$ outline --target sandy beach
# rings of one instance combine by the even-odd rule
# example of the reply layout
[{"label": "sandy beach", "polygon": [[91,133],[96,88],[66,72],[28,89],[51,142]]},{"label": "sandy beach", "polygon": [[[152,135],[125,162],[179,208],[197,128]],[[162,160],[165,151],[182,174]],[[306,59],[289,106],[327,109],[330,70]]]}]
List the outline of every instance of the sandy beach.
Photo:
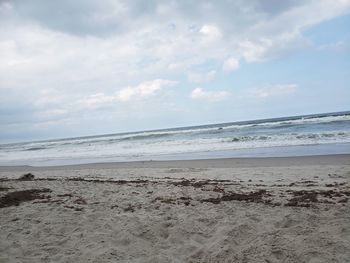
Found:
[{"label": "sandy beach", "polygon": [[[323,156],[268,158],[246,158],[207,160],[112,163],[42,167],[19,166],[15,167],[0,167],[0,262],[314,262],[349,262],[350,254],[350,208],[349,203],[350,155],[331,155]],[[20,180],[21,175],[31,173]]]}]

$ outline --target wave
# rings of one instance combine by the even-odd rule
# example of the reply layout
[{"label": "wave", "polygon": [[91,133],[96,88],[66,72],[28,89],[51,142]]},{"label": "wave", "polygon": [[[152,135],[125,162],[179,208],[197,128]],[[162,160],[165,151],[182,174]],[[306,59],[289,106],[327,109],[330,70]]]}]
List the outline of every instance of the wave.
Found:
[{"label": "wave", "polygon": [[47,147],[32,147],[30,148],[24,150],[26,151],[34,151],[47,149]]},{"label": "wave", "polygon": [[224,150],[247,149],[266,147],[293,146],[302,145],[340,143],[350,143],[350,115],[339,115],[337,116],[330,116],[303,118],[290,118],[253,121],[249,122],[220,124],[161,130],[126,133],[74,138],[57,140],[0,145],[0,163],[6,160],[45,160],[91,158],[128,158],[134,160],[131,158],[165,154],[172,154],[198,152],[207,152]]},{"label": "wave", "polygon": [[210,125],[206,127],[202,126],[186,128],[178,129],[174,129],[155,131],[151,131],[143,132],[120,136],[121,137],[115,139],[125,140],[154,138],[158,138],[173,135],[186,135],[213,134],[218,134],[230,131],[246,129],[254,128],[255,129],[265,127],[270,128],[274,128],[289,127],[298,125],[319,124],[332,123],[337,122],[350,121],[350,115],[342,115],[338,116],[317,117],[311,118],[301,118],[293,120],[277,121],[272,120],[264,122],[258,123],[236,124],[230,123]]},{"label": "wave", "polygon": [[338,116],[317,117],[311,118],[302,118],[291,120],[269,121],[257,123],[244,124],[240,125],[232,125],[224,127],[222,128],[225,129],[243,129],[253,127],[257,128],[260,127],[282,127],[300,125],[316,124],[331,123],[337,122],[350,121],[350,115],[342,115]]},{"label": "wave", "polygon": [[350,138],[350,133],[340,132],[334,132],[332,133],[303,133],[305,134],[291,133],[282,135],[262,136],[239,136],[227,139],[221,140],[224,142],[229,142],[227,141],[236,142],[258,141],[264,141],[269,140],[271,141],[279,139],[293,140],[304,139],[317,139],[336,138],[340,139],[345,138]]},{"label": "wave", "polygon": [[[189,154],[195,152],[212,152],[224,150],[231,150],[250,149],[268,147],[290,146],[341,143],[350,143],[350,130],[345,131],[323,132],[311,132],[276,134],[265,134],[233,136],[222,138],[215,136],[207,138],[193,137],[188,136],[179,138],[173,138],[169,140],[147,140],[143,139],[136,142],[131,140],[126,140],[112,143],[107,141],[103,143],[79,144],[81,145],[72,144],[61,147],[41,147],[33,145],[24,147],[20,151],[16,150],[4,152],[0,151],[1,162],[21,160],[27,160],[26,163],[37,162],[41,162],[45,160],[77,160],[87,158],[103,160],[118,160],[122,159],[133,160],[133,158],[147,158],[147,156],[154,156],[172,154]],[[31,151],[30,155],[27,151]]]},{"label": "wave", "polygon": [[154,139],[166,137],[173,135],[170,133],[154,134],[154,133],[152,134],[144,134],[129,136],[122,138],[114,140],[111,141],[122,141],[141,140]]},{"label": "wave", "polygon": [[[111,147],[117,150],[122,148],[123,150],[132,149],[136,147],[141,147],[148,145],[147,147],[152,147],[159,146],[160,148],[165,147],[172,147],[175,145],[187,145],[206,144],[209,150],[211,144],[234,143],[256,143],[251,147],[258,147],[260,143],[265,142],[284,141],[285,146],[292,140],[294,145],[299,142],[302,143],[307,143],[308,141],[320,143],[326,142],[330,140],[337,141],[345,141],[350,140],[350,131],[336,131],[334,132],[319,132],[289,133],[280,134],[280,133],[261,135],[233,135],[236,133],[229,133],[224,136],[217,136],[215,135],[207,137],[196,136],[170,137],[174,134],[170,133],[152,134],[153,133],[145,134],[132,135],[106,140],[84,141],[73,141],[70,143],[59,144],[55,143],[43,144],[44,143],[25,145],[7,150],[12,151],[64,151],[81,151],[94,149],[98,149],[102,150]],[[163,138],[169,138],[166,140]]]},{"label": "wave", "polygon": [[237,123],[229,123],[192,127],[170,129],[117,134],[104,135],[85,137],[73,138],[47,141],[23,143],[8,145],[1,145],[0,150],[12,150],[16,149],[20,151],[24,149],[31,151],[41,150],[47,148],[53,148],[70,147],[76,145],[88,146],[95,144],[116,143],[126,141],[135,141],[158,140],[167,138],[174,139],[190,136],[194,138],[198,136],[229,136],[230,133],[241,132],[256,131],[260,129],[267,130],[265,129],[272,130],[281,128],[285,129],[289,127],[297,127],[310,125],[327,124],[331,124],[339,122],[350,122],[350,115],[340,115],[336,116],[310,117],[301,117],[294,119],[278,119],[262,120]]}]

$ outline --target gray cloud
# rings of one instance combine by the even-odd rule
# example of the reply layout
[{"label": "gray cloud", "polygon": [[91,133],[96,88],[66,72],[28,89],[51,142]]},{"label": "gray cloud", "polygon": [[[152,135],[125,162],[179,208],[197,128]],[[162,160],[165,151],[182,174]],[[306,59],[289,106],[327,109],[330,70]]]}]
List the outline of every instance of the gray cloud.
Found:
[{"label": "gray cloud", "polygon": [[257,8],[262,10],[267,13],[272,15],[279,14],[293,7],[296,7],[301,5],[306,2],[303,0],[286,0],[282,1],[278,0],[270,0],[268,1],[255,1],[255,6],[256,4]]},{"label": "gray cloud", "polygon": [[78,35],[94,35],[101,36],[121,31],[124,27],[123,22],[123,9],[122,5],[118,6],[117,2],[111,1],[76,0],[76,1],[65,0],[59,1],[32,0],[28,1],[23,1],[20,0],[8,2],[13,5],[13,15],[22,19],[39,23],[42,26],[50,29]]},{"label": "gray cloud", "polygon": [[123,33],[130,29],[142,26],[145,21],[156,23],[169,22],[176,22],[176,20],[184,20],[190,22],[189,25],[200,27],[202,23],[208,22],[220,24],[228,32],[241,32],[252,26],[257,19],[267,19],[304,4],[306,6],[305,1],[295,0],[277,1],[279,0],[263,1],[259,0],[251,1],[235,0],[237,1],[225,0],[215,2],[211,1],[188,1],[184,0],[172,1],[151,0],[147,1],[138,0],[130,1],[125,1],[104,0],[100,1],[92,0],[78,0],[74,1],[66,0],[56,1],[34,0],[27,1],[13,0],[14,1],[4,1],[11,4],[13,17],[35,22],[50,29],[78,35],[88,35],[103,36],[113,34]]}]

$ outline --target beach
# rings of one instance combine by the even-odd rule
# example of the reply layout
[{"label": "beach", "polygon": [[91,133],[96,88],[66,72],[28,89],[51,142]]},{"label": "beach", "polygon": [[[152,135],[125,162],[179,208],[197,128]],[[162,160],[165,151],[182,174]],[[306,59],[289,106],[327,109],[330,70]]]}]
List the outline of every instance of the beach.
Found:
[{"label": "beach", "polygon": [[350,0],[290,1],[237,0],[221,1],[117,1],[105,0],[73,1],[0,1],[0,263],[263,263],[350,263],[350,7]]},{"label": "beach", "polygon": [[[268,158],[244,158],[205,160],[108,163],[44,167],[16,166],[0,167],[0,237],[0,262],[347,262],[350,257],[350,212],[349,201],[350,155]],[[17,179],[29,173],[25,178]]]}]

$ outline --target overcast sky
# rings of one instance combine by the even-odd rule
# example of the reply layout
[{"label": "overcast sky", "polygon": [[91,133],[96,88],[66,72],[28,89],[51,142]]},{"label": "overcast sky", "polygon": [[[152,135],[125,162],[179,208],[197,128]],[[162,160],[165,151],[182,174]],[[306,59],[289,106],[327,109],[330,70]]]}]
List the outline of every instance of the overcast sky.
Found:
[{"label": "overcast sky", "polygon": [[58,1],[36,0],[0,1],[0,142],[8,142],[89,135],[223,122],[334,111],[350,110],[350,0],[261,0],[177,1],[137,0],[133,1],[99,0],[62,0]]}]

